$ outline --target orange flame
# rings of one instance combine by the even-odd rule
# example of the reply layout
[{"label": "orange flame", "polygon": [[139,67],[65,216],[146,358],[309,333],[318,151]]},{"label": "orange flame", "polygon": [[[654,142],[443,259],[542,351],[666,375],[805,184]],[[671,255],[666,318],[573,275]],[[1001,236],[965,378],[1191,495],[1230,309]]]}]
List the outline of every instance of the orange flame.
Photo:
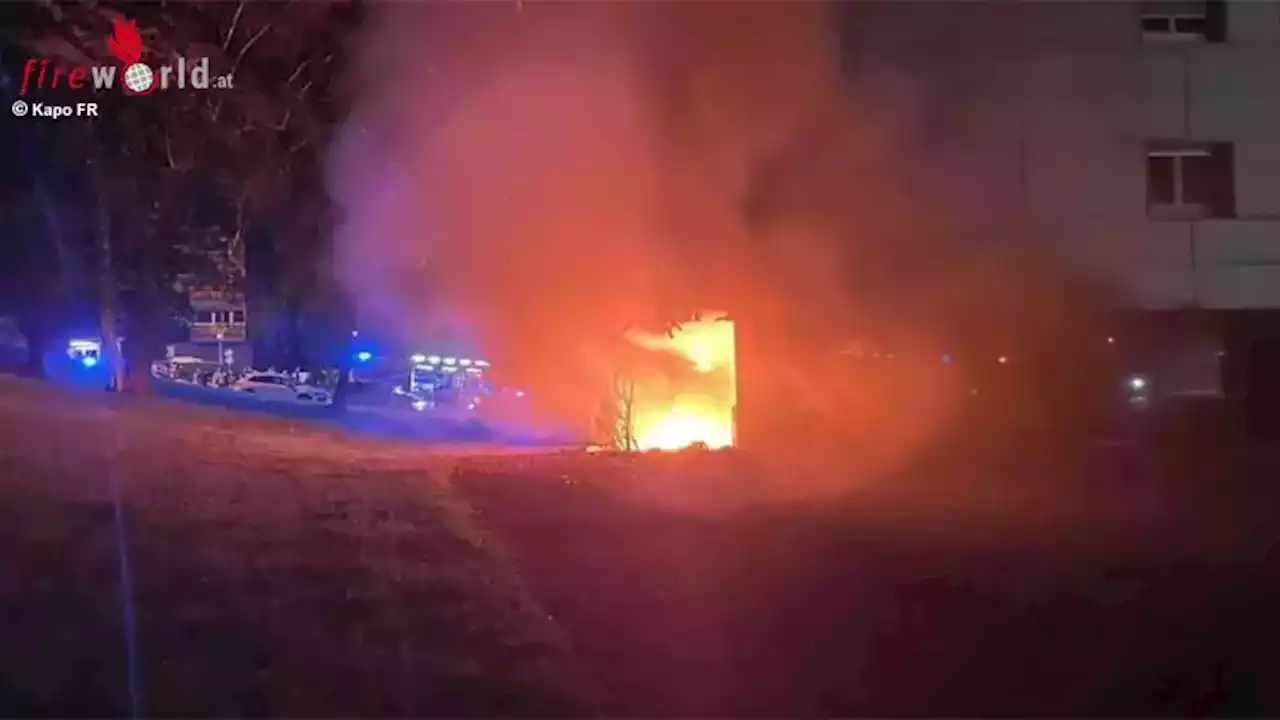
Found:
[{"label": "orange flame", "polygon": [[734,323],[717,314],[705,319],[681,325],[669,336],[634,332],[628,334],[628,340],[646,349],[673,354],[688,361],[688,372],[680,376],[651,376],[635,379],[632,400],[632,431],[638,450],[676,450],[702,444],[712,448],[732,447],[734,440],[734,413],[736,402],[736,372]]},{"label": "orange flame", "polygon": [[142,40],[136,26],[136,20],[127,20],[122,16],[118,16],[114,23],[113,32],[108,41],[110,51],[126,66],[134,64],[141,59],[143,48]]}]

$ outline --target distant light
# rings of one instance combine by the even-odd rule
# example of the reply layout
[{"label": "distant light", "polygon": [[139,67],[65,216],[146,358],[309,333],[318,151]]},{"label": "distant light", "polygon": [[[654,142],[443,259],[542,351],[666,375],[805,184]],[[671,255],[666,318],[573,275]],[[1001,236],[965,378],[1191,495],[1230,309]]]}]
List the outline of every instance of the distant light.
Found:
[{"label": "distant light", "polygon": [[465,358],[459,360],[459,365],[466,367],[472,365],[472,360]]},{"label": "distant light", "polygon": [[475,410],[477,404],[473,403],[469,403],[467,407],[468,410]]},{"label": "distant light", "polygon": [[441,356],[432,355],[427,357],[427,362],[433,365],[437,365],[441,363]]},{"label": "distant light", "polygon": [[1140,376],[1134,376],[1129,381],[1129,387],[1135,391],[1140,391],[1146,388],[1148,383],[1146,379]]},{"label": "distant light", "polygon": [[361,362],[367,362],[372,359],[373,356],[371,352],[365,351],[361,351],[356,354],[357,360]]},{"label": "distant light", "polygon": [[954,364],[954,356],[950,354],[944,354],[942,357],[942,364]]},{"label": "distant light", "polygon": [[1106,340],[1108,344],[1115,344],[1116,341],[1114,337],[1109,336]]},{"label": "distant light", "polygon": [[525,395],[524,391],[520,390],[519,390],[515,393],[517,397],[524,397]]},{"label": "distant light", "polygon": [[411,361],[416,364],[421,364],[427,361],[427,356],[420,354],[416,354],[411,356]]},{"label": "distant light", "polygon": [[1010,359],[1006,356],[1002,355],[997,358],[997,362],[1000,364],[1007,364]]},{"label": "distant light", "polygon": [[414,400],[412,404],[413,409],[417,411],[424,411],[427,405],[426,401],[420,400]]},{"label": "distant light", "polygon": [[479,367],[488,367],[490,366],[489,362],[482,360],[476,360],[474,364]]},{"label": "distant light", "polygon": [[70,349],[81,350],[91,350],[96,351],[101,349],[101,343],[95,340],[81,339],[72,339],[68,342],[68,346]]},{"label": "distant light", "polygon": [[88,368],[92,368],[98,364],[98,357],[91,355],[86,355],[81,358],[81,362],[84,367]]},{"label": "distant light", "polygon": [[444,365],[449,365],[451,366],[457,364],[457,359],[452,357],[447,357],[443,359]]},{"label": "distant light", "polygon": [[358,337],[358,330],[352,330],[351,335],[353,337]]}]

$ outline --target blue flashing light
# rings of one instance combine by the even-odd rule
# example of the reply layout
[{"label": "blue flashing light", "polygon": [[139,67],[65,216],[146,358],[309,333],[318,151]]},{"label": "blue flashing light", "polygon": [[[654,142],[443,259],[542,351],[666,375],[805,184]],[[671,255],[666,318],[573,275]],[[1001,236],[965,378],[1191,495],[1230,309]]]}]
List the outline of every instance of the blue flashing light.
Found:
[{"label": "blue flashing light", "polygon": [[95,367],[98,363],[98,357],[90,355],[86,355],[81,358],[81,364],[86,368],[90,368]]},{"label": "blue flashing light", "polygon": [[373,354],[368,351],[361,351],[356,354],[356,359],[360,362],[367,362],[373,358]]}]

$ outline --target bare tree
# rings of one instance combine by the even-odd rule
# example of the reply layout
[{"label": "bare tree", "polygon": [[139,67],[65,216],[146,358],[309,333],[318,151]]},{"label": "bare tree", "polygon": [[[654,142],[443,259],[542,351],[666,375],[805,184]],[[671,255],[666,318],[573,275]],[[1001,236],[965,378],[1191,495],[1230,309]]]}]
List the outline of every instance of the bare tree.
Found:
[{"label": "bare tree", "polygon": [[[246,263],[255,242],[289,247],[285,254],[315,256],[325,244],[327,199],[316,168],[329,128],[341,110],[333,100],[350,8],[348,3],[250,3],[200,2],[141,5],[107,2],[44,2],[38,6],[43,19],[23,41],[42,55],[80,64],[113,64],[107,43],[114,23],[126,16],[137,23],[150,64],[172,65],[179,58],[208,58],[211,75],[231,75],[234,90],[170,92],[142,101],[113,94],[99,98],[104,120],[80,127],[73,142],[80,156],[94,159],[92,182],[82,189],[85,201],[103,209],[97,216],[95,243],[104,338],[124,328],[131,367],[144,371],[157,349],[160,326],[184,308],[179,277],[201,285],[244,290],[248,280]],[[279,284],[285,292],[313,292],[319,284],[314,267],[310,276]],[[60,124],[57,142],[67,146],[67,135]]]}]

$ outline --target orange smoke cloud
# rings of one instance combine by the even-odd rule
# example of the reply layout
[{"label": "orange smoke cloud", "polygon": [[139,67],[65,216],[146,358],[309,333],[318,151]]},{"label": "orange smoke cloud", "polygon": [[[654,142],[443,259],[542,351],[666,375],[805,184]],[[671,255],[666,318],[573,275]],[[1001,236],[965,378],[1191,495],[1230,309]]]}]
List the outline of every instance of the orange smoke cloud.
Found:
[{"label": "orange smoke cloud", "polygon": [[[982,152],[936,151],[952,128],[937,129],[937,118],[962,118],[968,99],[954,95],[940,107],[928,104],[948,93],[899,48],[912,45],[867,31],[842,48],[833,5],[811,3],[393,3],[378,5],[363,50],[360,103],[333,150],[330,184],[343,211],[334,258],[342,281],[357,303],[362,321],[414,344],[461,329],[502,378],[529,388],[540,409],[557,418],[586,423],[608,388],[628,330],[682,320],[703,307],[728,309],[744,338],[785,326],[790,339],[755,371],[795,378],[796,396],[831,405],[830,422],[854,422],[836,411],[829,381],[814,370],[828,361],[793,361],[852,334],[885,338],[933,358],[964,307],[968,318],[995,318],[994,305],[1016,302],[1017,288],[1050,287],[1048,269],[1019,256],[976,284],[966,262],[1007,236],[1016,187],[985,179],[1017,176]],[[870,443],[897,457],[905,456],[944,414],[923,381],[903,384],[897,398],[861,394],[862,426],[901,442]],[[980,24],[959,35],[977,46],[993,32]],[[874,423],[873,401],[896,407]],[[1009,136],[1007,127],[982,125],[987,137]],[[858,71],[843,68],[864,51]]]}]

